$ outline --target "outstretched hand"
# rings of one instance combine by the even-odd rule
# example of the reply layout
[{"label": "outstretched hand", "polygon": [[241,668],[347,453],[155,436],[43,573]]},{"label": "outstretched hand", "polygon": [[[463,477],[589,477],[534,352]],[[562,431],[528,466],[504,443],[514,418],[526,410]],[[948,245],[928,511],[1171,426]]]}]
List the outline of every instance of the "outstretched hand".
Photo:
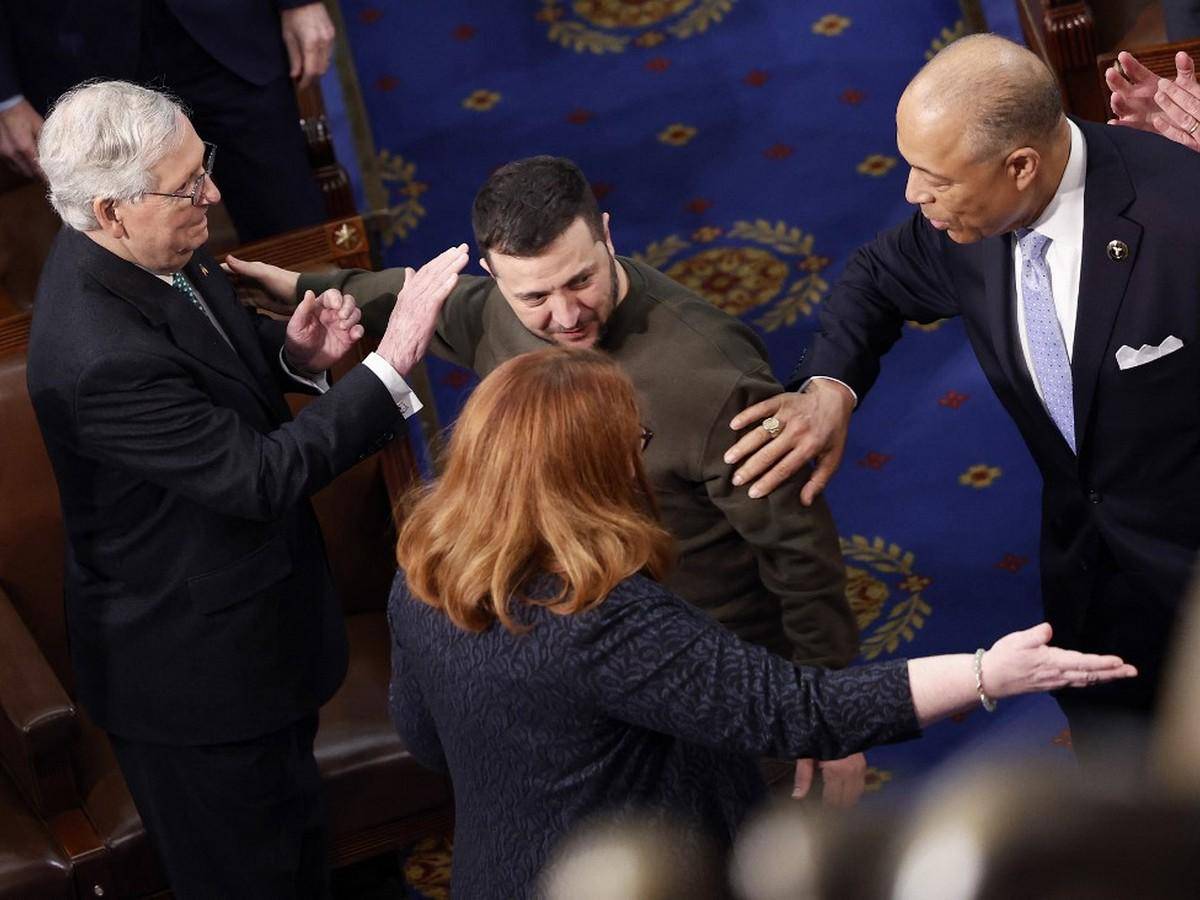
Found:
[{"label": "outstretched hand", "polygon": [[282,316],[291,316],[295,308],[295,295],[300,273],[283,269],[267,263],[255,261],[245,261],[228,253],[221,266],[233,283],[239,299],[243,305],[267,310]]},{"label": "outstretched hand", "polygon": [[308,290],[288,321],[283,352],[290,366],[301,372],[316,373],[325,371],[338,362],[363,335],[364,329],[359,323],[361,313],[351,295],[344,295],[335,289],[328,289],[318,297]]},{"label": "outstretched hand", "polygon": [[1053,690],[1069,687],[1079,688],[1135,676],[1136,668],[1114,655],[1098,655],[1048,646],[1053,631],[1049,623],[1042,623],[1029,629],[1009,634],[1001,638],[984,654],[982,666],[983,688],[986,694],[997,699],[1021,694]]},{"label": "outstretched hand", "polygon": [[[797,472],[811,460],[816,459],[816,466],[801,490],[801,502],[806,506],[810,505],[827,485],[840,465],[846,442],[854,399],[847,388],[837,382],[826,379],[813,379],[803,392],[786,392],[753,405],[735,416],[729,425],[734,431],[754,426],[725,453],[724,462],[735,465],[751,454],[733,474],[734,485],[750,484],[749,495],[753,498],[764,497]],[[762,425],[763,419],[774,416],[783,428],[773,439]]]}]

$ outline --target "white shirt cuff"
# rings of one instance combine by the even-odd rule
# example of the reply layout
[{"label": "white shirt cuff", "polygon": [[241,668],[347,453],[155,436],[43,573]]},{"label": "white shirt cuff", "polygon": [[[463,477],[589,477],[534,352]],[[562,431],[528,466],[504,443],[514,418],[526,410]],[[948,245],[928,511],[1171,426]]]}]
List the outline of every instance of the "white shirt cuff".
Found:
[{"label": "white shirt cuff", "polygon": [[803,392],[812,381],[820,379],[834,382],[842,386],[849,392],[853,399],[853,405],[852,409],[857,407],[858,403],[858,398],[856,392],[847,384],[839,379],[830,376],[816,375],[805,380],[801,385],[798,392]]},{"label": "white shirt cuff", "polygon": [[417,396],[410,388],[402,376],[386,361],[376,353],[372,352],[362,361],[383,383],[388,390],[402,415],[406,419],[417,413],[423,408],[423,404]]},{"label": "white shirt cuff", "polygon": [[19,94],[0,101],[0,113],[16,106],[25,99],[23,95]]},{"label": "white shirt cuff", "polygon": [[323,372],[315,374],[302,374],[293,369],[287,361],[282,347],[280,353],[280,363],[285,373],[297,381],[318,390],[322,394],[328,391],[330,387],[328,380],[327,373]]}]

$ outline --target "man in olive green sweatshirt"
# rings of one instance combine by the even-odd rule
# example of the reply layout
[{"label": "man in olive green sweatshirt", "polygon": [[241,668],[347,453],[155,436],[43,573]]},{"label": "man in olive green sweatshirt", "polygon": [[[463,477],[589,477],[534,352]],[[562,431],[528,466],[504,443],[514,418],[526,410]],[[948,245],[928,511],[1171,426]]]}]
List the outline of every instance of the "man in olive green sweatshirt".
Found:
[{"label": "man in olive green sweatshirt", "polygon": [[[509,358],[553,343],[604,350],[620,363],[638,391],[646,428],[654,433],[644,458],[664,522],[678,540],[679,561],[666,585],[743,638],[799,663],[832,667],[846,666],[857,652],[857,627],[845,597],[845,576],[835,526],[823,498],[806,507],[795,492],[781,491],[757,500],[732,484],[732,470],[722,459],[731,441],[728,423],[738,411],[783,390],[772,375],[765,349],[751,329],[648,265],[614,254],[607,213],[601,214],[584,174],[569,160],[537,156],[500,167],[483,185],[473,205],[473,224],[487,277],[462,275],[443,308],[431,351],[484,375]],[[381,331],[409,269],[373,273],[353,270],[304,275],[230,258],[233,273],[259,282],[272,296],[292,300],[332,288],[356,297],[368,331]],[[820,763],[826,803],[850,806],[862,792],[866,764],[861,754],[846,760]],[[807,794],[813,775],[813,762],[799,761],[793,794]]]}]

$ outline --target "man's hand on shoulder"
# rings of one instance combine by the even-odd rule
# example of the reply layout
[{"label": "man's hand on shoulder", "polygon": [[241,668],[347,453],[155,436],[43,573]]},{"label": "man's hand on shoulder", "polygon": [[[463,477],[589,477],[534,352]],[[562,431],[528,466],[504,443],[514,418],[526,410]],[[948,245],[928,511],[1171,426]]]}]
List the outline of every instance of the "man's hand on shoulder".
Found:
[{"label": "man's hand on shoulder", "polygon": [[404,269],[404,284],[399,294],[376,352],[402,376],[407,374],[423,356],[433,335],[442,305],[457,283],[458,276],[469,260],[467,245],[461,244],[445,251],[415,272],[408,268]]},{"label": "man's hand on shoulder", "polygon": [[311,290],[307,292],[288,321],[284,347],[284,353],[289,366],[301,373],[319,373],[327,370],[342,358],[364,333],[363,327],[358,324],[361,314],[351,295],[344,295],[335,289],[329,289],[317,297]]},{"label": "man's hand on shoulder", "polygon": [[[802,392],[786,392],[753,405],[735,416],[730,425],[735,432],[753,426],[724,456],[724,461],[732,466],[742,462],[732,478],[735,485],[749,484],[749,495],[754,498],[764,497],[797,472],[811,460],[816,460],[816,467],[801,491],[801,500],[807,507],[823,491],[839,467],[847,438],[850,416],[855,404],[855,398],[848,388],[833,379],[813,378]],[[763,425],[764,420],[774,417],[779,429],[773,437]]]}]

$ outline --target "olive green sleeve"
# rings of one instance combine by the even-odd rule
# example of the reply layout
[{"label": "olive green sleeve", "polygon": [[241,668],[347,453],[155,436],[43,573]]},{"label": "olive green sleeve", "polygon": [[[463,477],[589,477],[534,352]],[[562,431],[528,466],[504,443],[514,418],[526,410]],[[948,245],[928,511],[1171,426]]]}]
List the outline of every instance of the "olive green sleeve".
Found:
[{"label": "olive green sleeve", "polygon": [[735,437],[727,424],[739,410],[779,393],[781,389],[763,361],[761,368],[743,374],[713,419],[704,446],[701,464],[707,495],[752,549],[763,586],[779,600],[783,628],[791,646],[794,663],[839,668],[849,664],[858,651],[857,623],[845,596],[845,573],[836,526],[823,496],[806,508],[800,501],[798,485],[790,482],[762,499],[751,499],[745,486],[737,487],[732,484],[733,467],[724,462],[723,456]]},{"label": "olive green sleeve", "polygon": [[[358,269],[349,269],[301,274],[296,287],[296,302],[310,289],[318,294],[330,288],[351,294],[362,311],[362,323],[368,335],[378,340],[384,332],[404,281],[404,268],[394,268],[375,272]],[[454,290],[444,303],[430,351],[439,357],[469,368],[475,368],[475,351],[482,337],[483,307],[494,284],[491,278],[461,274]]]}]

